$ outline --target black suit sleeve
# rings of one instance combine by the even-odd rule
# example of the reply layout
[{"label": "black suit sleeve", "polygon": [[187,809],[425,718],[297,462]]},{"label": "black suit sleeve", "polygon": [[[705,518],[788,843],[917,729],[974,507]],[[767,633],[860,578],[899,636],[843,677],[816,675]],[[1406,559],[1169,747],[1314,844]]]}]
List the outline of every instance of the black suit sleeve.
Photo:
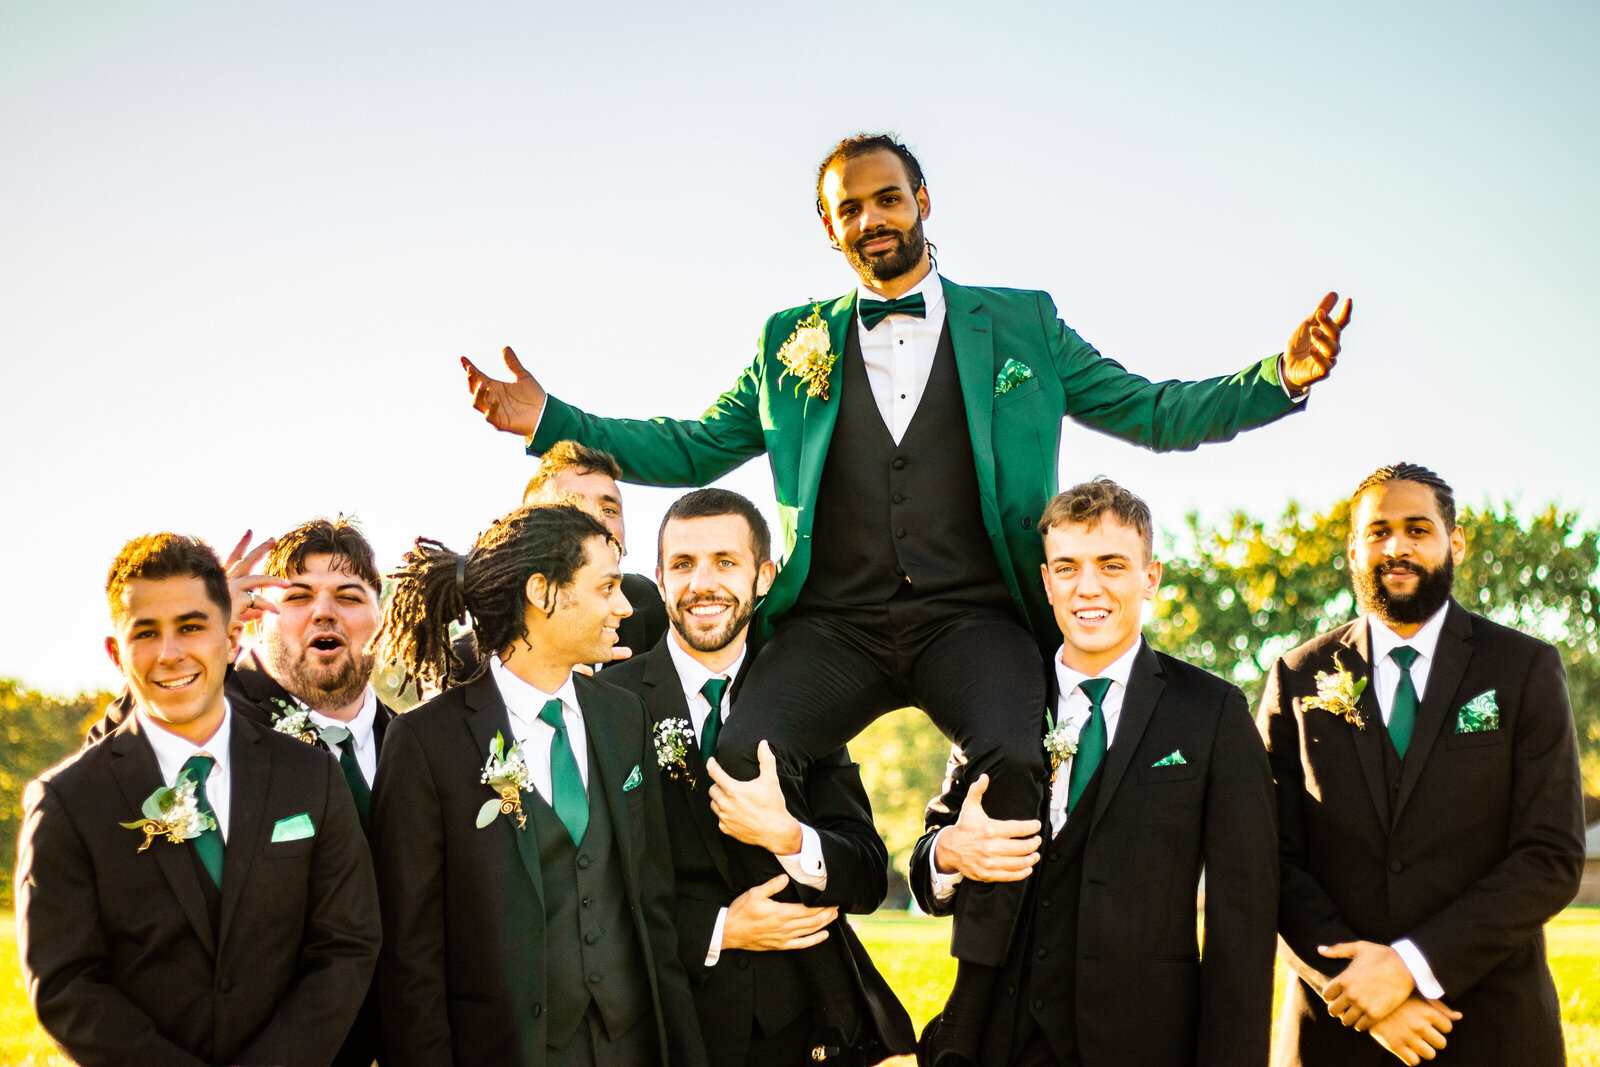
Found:
[{"label": "black suit sleeve", "polygon": [[1246,699],[1238,689],[1231,689],[1221,710],[1205,791],[1203,859],[1206,885],[1204,948],[1201,961],[1201,1012],[1195,1062],[1202,1065],[1265,1064],[1269,1058],[1279,864],[1272,775],[1263,745],[1253,726]]},{"label": "black suit sleeve", "polygon": [[75,1063],[113,1067],[129,1063],[161,1063],[181,1067],[203,1063],[159,1034],[153,1020],[110,982],[110,955],[100,923],[94,868],[89,851],[55,789],[47,782],[33,782],[26,791],[15,886],[18,921],[18,953],[30,1000],[43,1028]]},{"label": "black suit sleeve", "polygon": [[851,761],[847,749],[841,749],[810,766],[803,780],[811,825],[820,838],[827,875],[826,885],[820,892],[800,887],[802,900],[811,907],[837,906],[845,912],[863,914],[874,911],[887,895],[887,847],[874,825],[870,803],[861,779],[859,766]]},{"label": "black suit sleeve", "polygon": [[1469,989],[1517,948],[1536,936],[1545,923],[1573,899],[1580,883],[1584,859],[1581,783],[1574,727],[1560,658],[1554,647],[1541,647],[1522,689],[1514,736],[1511,821],[1505,856],[1495,867],[1410,933],[1448,997]]},{"label": "black suit sleeve", "polygon": [[369,851],[349,789],[327,756],[322,824],[317,828],[310,867],[306,917],[301,936],[296,978],[277,1003],[268,1022],[235,1058],[239,1064],[281,1064],[330,1060],[337,1053],[367,994],[377,958],[381,934],[376,886]]},{"label": "black suit sleeve", "polygon": [[957,822],[968,788],[965,756],[958,747],[952,746],[942,793],[930,801],[925,813],[925,832],[913,847],[908,878],[915,899],[922,910],[930,915],[946,915],[953,909],[954,897],[942,903],[934,899],[930,867],[935,840],[939,831]]}]

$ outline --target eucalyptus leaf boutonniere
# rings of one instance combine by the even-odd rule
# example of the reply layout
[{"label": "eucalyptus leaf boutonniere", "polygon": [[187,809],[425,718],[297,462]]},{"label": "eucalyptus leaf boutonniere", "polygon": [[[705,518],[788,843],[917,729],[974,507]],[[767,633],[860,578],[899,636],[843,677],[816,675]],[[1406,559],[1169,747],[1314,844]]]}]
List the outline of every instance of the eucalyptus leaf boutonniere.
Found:
[{"label": "eucalyptus leaf boutonniere", "polygon": [[1317,695],[1305,699],[1304,706],[1311,709],[1323,710],[1343,718],[1363,731],[1365,726],[1357,708],[1357,703],[1368,684],[1368,679],[1355,679],[1344,667],[1336,654],[1334,660],[1336,672],[1318,672],[1315,677]]},{"label": "eucalyptus leaf boutonniere", "polygon": [[123,827],[143,830],[146,837],[137,851],[142,853],[160,836],[175,844],[198,837],[207,830],[217,828],[213,816],[199,810],[196,794],[196,784],[184,771],[172,787],[157,788],[142,804],[140,820],[120,823]]},{"label": "eucalyptus leaf boutonniere", "polygon": [[490,745],[490,755],[482,771],[481,782],[498,792],[497,798],[484,802],[476,818],[476,828],[486,828],[499,814],[514,815],[519,830],[525,828],[527,820],[521,802],[521,793],[532,788],[531,773],[521,753],[519,744],[513,743],[509,750],[505,749],[503,735],[498,731]]},{"label": "eucalyptus leaf boutonniere", "polygon": [[827,401],[829,397],[829,375],[837,359],[837,354],[833,352],[830,333],[820,311],[820,304],[814,302],[811,315],[798,323],[794,331],[779,349],[777,357],[786,370],[779,375],[779,385],[789,373],[797,377],[795,392],[799,396],[800,387],[804,384],[808,396]]},{"label": "eucalyptus leaf boutonniere", "polygon": [[691,721],[680,717],[665,719],[657,723],[654,732],[654,742],[658,767],[665,771],[672,780],[685,780],[692,789],[696,783],[687,766],[686,758],[689,746],[695,742]]},{"label": "eucalyptus leaf boutonniere", "polygon": [[[1082,726],[1069,721],[1050,725],[1043,739],[1043,746],[1049,760],[1051,776],[1055,774],[1061,763],[1075,755],[1078,748],[1078,740]],[[1047,724],[1051,723],[1053,717],[1047,712],[1046,716]]]},{"label": "eucalyptus leaf boutonniere", "polygon": [[280,698],[275,697],[270,700],[271,704],[276,705],[276,710],[270,709],[273,719],[273,730],[288,735],[308,744],[315,744],[319,739],[319,730],[311,718],[310,710],[297,704],[292,704]]}]

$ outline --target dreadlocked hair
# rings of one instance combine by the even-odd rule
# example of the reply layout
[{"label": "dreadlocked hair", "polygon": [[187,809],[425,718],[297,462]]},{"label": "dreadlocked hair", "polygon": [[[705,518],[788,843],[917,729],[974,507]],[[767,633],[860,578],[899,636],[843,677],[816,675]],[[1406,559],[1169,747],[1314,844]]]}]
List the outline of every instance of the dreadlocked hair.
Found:
[{"label": "dreadlocked hair", "polygon": [[[532,575],[542,573],[553,592],[565,589],[588,562],[588,541],[598,537],[617,549],[616,540],[600,522],[571,505],[520,508],[495,521],[464,556],[435,540],[420,537],[402,559],[401,569],[388,575],[393,584],[373,646],[380,662],[397,664],[402,671],[401,693],[414,683],[420,696],[424,685],[444,688],[472,680],[484,671],[490,655],[509,650],[516,641],[527,639],[525,586]],[[481,655],[478,670],[469,675],[452,645],[450,625],[470,615]],[[555,611],[554,599],[542,607],[548,616]]]},{"label": "dreadlocked hair", "polygon": [[1357,488],[1351,498],[1352,510],[1355,504],[1367,490],[1392,481],[1405,481],[1420,484],[1432,490],[1447,532],[1456,528],[1456,507],[1452,487],[1433,471],[1425,467],[1407,462],[1400,462],[1382,467],[1366,477]]}]

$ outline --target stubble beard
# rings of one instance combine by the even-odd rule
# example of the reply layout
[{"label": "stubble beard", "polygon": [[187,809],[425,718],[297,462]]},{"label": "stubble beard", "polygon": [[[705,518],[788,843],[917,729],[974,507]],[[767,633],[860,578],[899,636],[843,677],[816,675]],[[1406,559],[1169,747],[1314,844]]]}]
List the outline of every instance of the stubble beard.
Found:
[{"label": "stubble beard", "polygon": [[703,598],[684,598],[677,603],[669,606],[668,615],[675,631],[692,650],[703,653],[714,653],[726,648],[749,623],[753,616],[756,596],[752,587],[751,595],[738,602],[728,621],[716,630],[706,633],[692,629],[689,623],[694,617],[686,609],[694,604],[711,602],[728,603],[724,600],[708,601]]}]

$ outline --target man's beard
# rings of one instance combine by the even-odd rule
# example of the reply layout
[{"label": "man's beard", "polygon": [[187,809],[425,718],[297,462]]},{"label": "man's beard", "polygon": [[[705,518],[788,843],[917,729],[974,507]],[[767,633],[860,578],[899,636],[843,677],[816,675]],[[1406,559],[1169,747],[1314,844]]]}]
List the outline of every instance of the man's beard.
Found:
[{"label": "man's beard", "polygon": [[756,595],[753,586],[750,595],[736,603],[728,620],[715,630],[708,633],[691,628],[690,624],[694,617],[687,609],[691,606],[706,603],[730,604],[734,602],[724,598],[684,597],[678,603],[668,605],[668,615],[676,631],[686,644],[695,651],[705,653],[717,652],[727,647],[748,624],[754,615]]},{"label": "man's beard", "polygon": [[[858,236],[855,242],[844,245],[845,255],[858,275],[873,282],[885,282],[901,276],[920,264],[927,247],[920,217],[908,233],[903,233],[886,225]],[[859,244],[885,236],[894,236],[897,241],[896,248],[869,256],[859,252]]]},{"label": "man's beard", "polygon": [[275,631],[268,631],[265,642],[267,666],[272,677],[295,697],[312,709],[325,712],[345,707],[353,702],[365,692],[375,665],[375,655],[354,652],[347,641],[344,654],[332,668],[313,668],[308,662],[308,651],[302,651],[298,657],[292,656]]},{"label": "man's beard", "polygon": [[[1424,622],[1436,613],[1450,598],[1453,581],[1454,562],[1447,556],[1441,566],[1431,569],[1412,561],[1387,561],[1370,568],[1355,569],[1353,573],[1354,592],[1358,606],[1363,613],[1370,614],[1391,625],[1416,625]],[[1418,577],[1415,589],[1408,595],[1394,595],[1383,585],[1381,577],[1397,567],[1408,569]]]}]

